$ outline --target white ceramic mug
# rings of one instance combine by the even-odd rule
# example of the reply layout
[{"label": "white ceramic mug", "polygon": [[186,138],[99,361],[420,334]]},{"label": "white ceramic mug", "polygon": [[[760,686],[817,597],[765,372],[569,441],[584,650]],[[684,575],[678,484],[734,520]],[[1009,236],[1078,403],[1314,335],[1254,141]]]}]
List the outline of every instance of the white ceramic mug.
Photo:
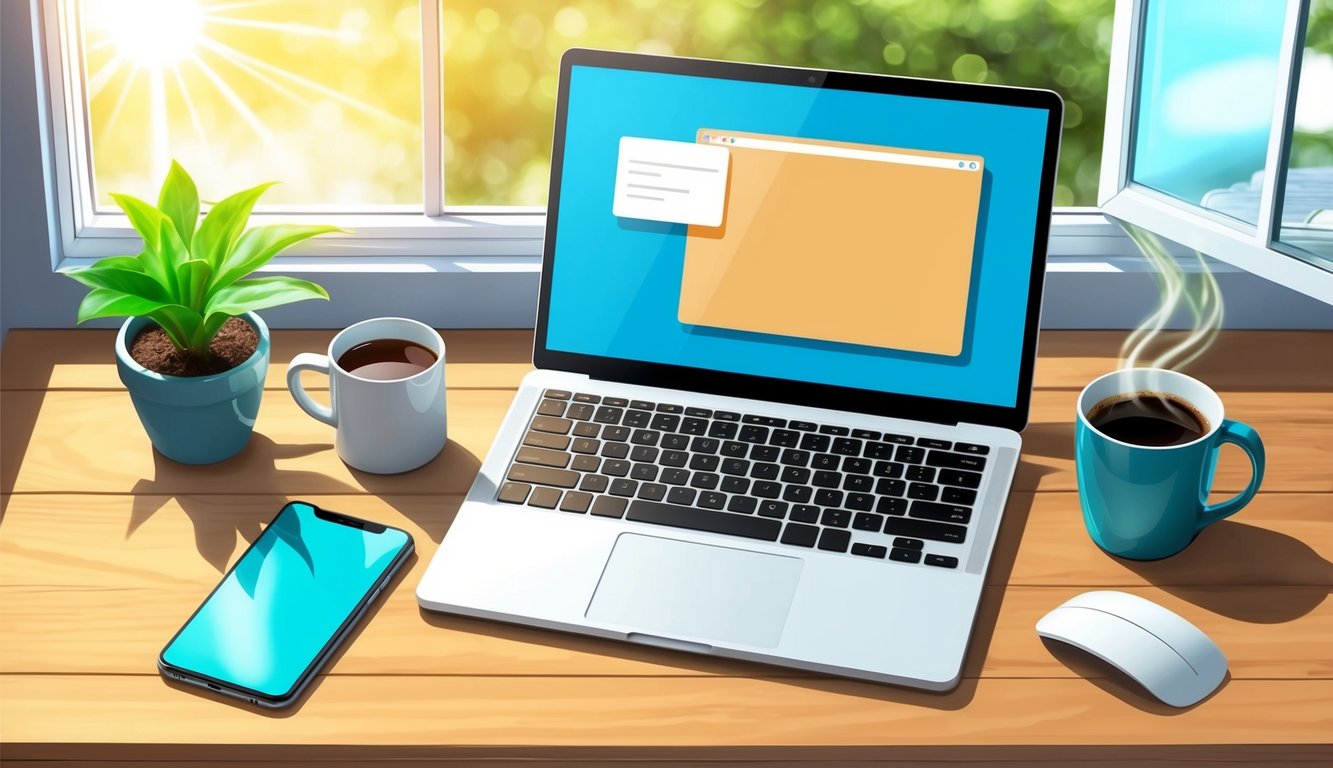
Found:
[{"label": "white ceramic mug", "polygon": [[[333,337],[326,354],[300,353],[293,358],[287,369],[287,384],[297,404],[309,415],[336,428],[336,449],[340,459],[353,468],[373,473],[388,474],[405,472],[424,465],[440,453],[448,439],[444,372],[445,344],[437,332],[425,324],[407,318],[387,317],[366,320],[348,327]],[[354,346],[378,339],[399,339],[419,344],[434,353],[437,360],[425,370],[405,378],[388,380],[363,378],[342,368],[337,360]],[[301,384],[300,373],[306,369],[330,376],[330,407],[312,400]]]}]

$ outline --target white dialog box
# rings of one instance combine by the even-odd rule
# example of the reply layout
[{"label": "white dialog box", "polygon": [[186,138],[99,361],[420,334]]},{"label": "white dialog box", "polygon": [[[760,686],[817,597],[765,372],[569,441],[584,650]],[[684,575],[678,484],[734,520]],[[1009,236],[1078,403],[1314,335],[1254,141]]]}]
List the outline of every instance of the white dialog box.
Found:
[{"label": "white dialog box", "polygon": [[721,226],[723,220],[730,156],[728,149],[723,146],[625,136],[620,139],[613,207],[614,216],[713,227]]}]

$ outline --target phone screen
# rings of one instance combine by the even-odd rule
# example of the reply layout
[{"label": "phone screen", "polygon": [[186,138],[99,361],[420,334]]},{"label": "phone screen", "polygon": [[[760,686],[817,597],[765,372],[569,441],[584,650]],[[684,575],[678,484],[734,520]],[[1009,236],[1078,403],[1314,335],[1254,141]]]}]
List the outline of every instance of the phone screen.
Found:
[{"label": "phone screen", "polygon": [[[366,524],[297,501],[286,505],[161,654],[166,664],[274,698],[289,696],[331,639],[412,540],[404,531],[375,524]],[[353,520],[351,525],[337,520]]]}]

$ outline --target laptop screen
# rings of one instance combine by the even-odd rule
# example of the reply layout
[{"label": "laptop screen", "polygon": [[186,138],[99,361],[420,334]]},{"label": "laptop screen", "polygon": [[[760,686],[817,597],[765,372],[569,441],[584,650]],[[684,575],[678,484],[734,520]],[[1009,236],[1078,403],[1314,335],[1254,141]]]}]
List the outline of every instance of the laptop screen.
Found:
[{"label": "laptop screen", "polygon": [[1050,120],[1059,120],[1058,109],[923,95],[921,80],[904,94],[830,86],[838,72],[813,85],[586,65],[568,65],[563,125],[558,127],[552,198],[555,220],[548,226],[544,348],[558,352],[1008,408],[1026,403],[1025,347],[1035,333],[1034,260],[1044,256],[1053,147]]}]

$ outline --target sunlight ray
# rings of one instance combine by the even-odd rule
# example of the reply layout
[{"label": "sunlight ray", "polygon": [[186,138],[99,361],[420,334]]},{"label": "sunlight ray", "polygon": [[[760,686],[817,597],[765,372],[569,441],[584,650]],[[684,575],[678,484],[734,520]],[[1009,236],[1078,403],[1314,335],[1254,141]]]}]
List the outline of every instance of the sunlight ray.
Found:
[{"label": "sunlight ray", "polygon": [[275,5],[277,0],[243,0],[239,2],[216,4],[210,4],[206,9],[207,13],[212,14],[229,11],[238,10]]},{"label": "sunlight ray", "polygon": [[165,176],[170,163],[171,153],[171,146],[165,90],[165,79],[160,68],[148,72],[149,96],[150,101],[149,114],[149,133],[151,178],[160,178]]},{"label": "sunlight ray", "polygon": [[123,60],[116,55],[100,68],[87,82],[88,96],[89,101],[97,97],[120,69]]},{"label": "sunlight ray", "polygon": [[186,107],[188,115],[192,124],[197,141],[211,161],[211,150],[212,144],[208,140],[198,114],[190,91],[185,84],[179,68],[173,68],[172,73],[177,86],[181,93],[182,100]]},{"label": "sunlight ray", "polygon": [[392,122],[401,126],[416,130],[417,126],[413,122],[387,111],[351,97],[339,91],[271,64],[213,40],[201,41],[209,50],[229,58],[235,57],[266,73],[283,78],[299,86],[309,89],[346,105],[360,112]]},{"label": "sunlight ray", "polygon": [[274,136],[238,94],[206,63],[202,61],[197,61],[198,68],[213,84],[226,101],[235,109],[237,114],[252,128],[269,150],[276,153],[282,150]]},{"label": "sunlight ray", "polygon": [[209,23],[293,34],[305,37],[313,37],[340,40],[344,39],[344,31],[293,23],[274,22],[226,17],[210,14],[206,14],[204,18],[205,22]]},{"label": "sunlight ray", "polygon": [[304,106],[310,105],[313,101],[309,98],[298,93],[261,72],[249,64],[232,55],[233,50],[214,41],[206,39],[201,41],[201,46],[217,55],[227,62],[253,77],[262,84],[271,88],[280,94]]},{"label": "sunlight ray", "polygon": [[139,69],[131,69],[128,74],[122,87],[115,103],[105,123],[107,127],[114,126],[121,111],[137,78],[139,73]]},{"label": "sunlight ray", "polygon": [[109,47],[113,45],[115,42],[109,39],[105,39],[88,44],[85,44],[84,49],[86,53],[89,53],[101,50]]}]

